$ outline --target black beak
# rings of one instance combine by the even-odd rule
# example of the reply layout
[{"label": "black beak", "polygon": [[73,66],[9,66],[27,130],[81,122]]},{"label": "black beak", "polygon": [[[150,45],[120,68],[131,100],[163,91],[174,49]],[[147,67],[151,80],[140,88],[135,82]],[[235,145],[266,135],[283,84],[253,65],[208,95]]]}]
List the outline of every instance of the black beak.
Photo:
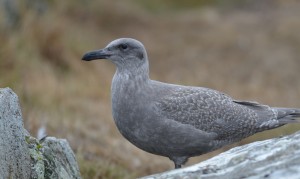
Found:
[{"label": "black beak", "polygon": [[111,56],[107,51],[106,49],[99,49],[101,50],[92,51],[85,54],[82,58],[82,60],[89,61],[99,59],[107,59]]}]

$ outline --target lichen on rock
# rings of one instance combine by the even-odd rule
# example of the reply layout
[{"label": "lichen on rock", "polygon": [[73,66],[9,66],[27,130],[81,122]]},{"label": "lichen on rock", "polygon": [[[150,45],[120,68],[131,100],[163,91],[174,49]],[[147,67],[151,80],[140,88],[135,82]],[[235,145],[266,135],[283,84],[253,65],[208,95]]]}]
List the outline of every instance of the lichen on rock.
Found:
[{"label": "lichen on rock", "polygon": [[47,137],[43,140],[39,140],[31,136],[24,128],[22,117],[17,95],[9,88],[0,89],[0,174],[3,178],[22,179],[26,179],[30,178],[35,179],[50,179],[54,178],[71,179],[79,179],[81,178],[78,166],[73,152],[68,143],[65,139],[57,139],[54,137]]}]

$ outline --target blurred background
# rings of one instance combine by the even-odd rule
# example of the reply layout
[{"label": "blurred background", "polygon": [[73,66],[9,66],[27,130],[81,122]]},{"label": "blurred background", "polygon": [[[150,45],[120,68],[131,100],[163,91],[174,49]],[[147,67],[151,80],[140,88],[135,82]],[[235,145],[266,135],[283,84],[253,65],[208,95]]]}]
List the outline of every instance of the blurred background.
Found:
[{"label": "blurred background", "polygon": [[[188,0],[184,1],[174,0],[151,0],[100,0],[96,1],[78,0],[22,0],[0,0],[0,88],[10,87],[18,94],[22,108],[25,127],[34,136],[41,126],[46,126],[48,135],[67,139],[75,152],[83,178],[133,178],[173,169],[173,163],[166,158],[155,156],[139,150],[122,137],[116,128],[111,115],[110,86],[115,67],[107,61],[82,62],[81,57],[85,52],[104,47],[112,40],[122,37],[136,38],[144,43],[149,55],[151,79],[178,84],[209,87],[224,92],[237,99],[244,100],[253,100],[273,106],[300,107],[300,2],[295,0],[210,0]],[[278,129],[257,134],[240,142],[211,153],[190,159],[186,166],[200,162],[232,147],[250,142],[288,134],[300,129],[300,125],[295,124],[282,127]]]}]

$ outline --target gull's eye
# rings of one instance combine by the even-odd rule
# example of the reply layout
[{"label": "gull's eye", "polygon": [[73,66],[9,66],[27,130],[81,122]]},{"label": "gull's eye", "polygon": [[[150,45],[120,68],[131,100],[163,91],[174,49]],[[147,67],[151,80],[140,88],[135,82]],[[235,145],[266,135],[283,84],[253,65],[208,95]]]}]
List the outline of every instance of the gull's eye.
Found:
[{"label": "gull's eye", "polygon": [[128,46],[127,44],[120,44],[119,47],[120,49],[125,50],[129,47]]}]

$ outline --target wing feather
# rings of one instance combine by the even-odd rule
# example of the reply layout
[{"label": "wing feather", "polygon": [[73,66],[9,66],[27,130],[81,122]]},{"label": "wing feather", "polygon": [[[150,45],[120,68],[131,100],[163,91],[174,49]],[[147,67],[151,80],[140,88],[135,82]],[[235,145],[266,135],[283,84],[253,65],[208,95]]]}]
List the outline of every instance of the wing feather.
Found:
[{"label": "wing feather", "polygon": [[169,119],[185,124],[191,125],[200,130],[207,132],[212,132],[217,133],[220,140],[240,139],[246,137],[255,133],[255,127],[257,120],[257,114],[252,109],[234,102],[232,98],[225,94],[217,91],[205,88],[176,88],[176,90],[170,91],[170,93],[160,100],[157,104],[158,105],[162,115]]}]

